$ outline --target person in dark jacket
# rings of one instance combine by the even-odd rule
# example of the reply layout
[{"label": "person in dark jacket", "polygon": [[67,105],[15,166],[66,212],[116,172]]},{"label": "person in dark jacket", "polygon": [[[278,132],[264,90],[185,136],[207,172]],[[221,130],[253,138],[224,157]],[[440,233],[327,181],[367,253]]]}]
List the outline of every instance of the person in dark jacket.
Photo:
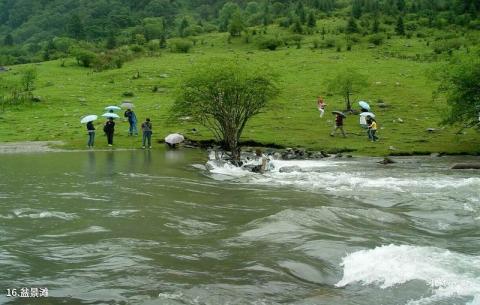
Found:
[{"label": "person in dark jacket", "polygon": [[93,148],[94,144],[95,133],[95,129],[94,125],[92,121],[89,121],[86,126],[88,135],[88,143],[87,141],[88,148]]},{"label": "person in dark jacket", "polygon": [[108,146],[112,146],[113,144],[113,138],[115,127],[115,123],[113,119],[114,118],[109,118],[107,122],[105,123],[104,127],[104,131],[107,137],[108,145]]},{"label": "person in dark jacket", "polygon": [[142,148],[145,148],[147,143],[146,143],[148,140],[148,148],[152,148],[151,144],[152,128],[152,123],[151,123],[149,118],[146,118],[145,122],[143,122],[141,126],[143,135]]},{"label": "person in dark jacket", "polygon": [[130,136],[135,135],[135,136],[138,135],[137,126],[137,119],[135,114],[131,109],[127,109],[124,114],[124,117],[126,117],[129,123],[129,134]]},{"label": "person in dark jacket", "polygon": [[342,133],[343,137],[347,137],[346,136],[343,126],[343,122],[344,118],[340,113],[339,115],[337,112],[335,120],[335,124],[334,128],[331,133],[330,136],[335,136],[337,130],[338,130],[339,128]]}]

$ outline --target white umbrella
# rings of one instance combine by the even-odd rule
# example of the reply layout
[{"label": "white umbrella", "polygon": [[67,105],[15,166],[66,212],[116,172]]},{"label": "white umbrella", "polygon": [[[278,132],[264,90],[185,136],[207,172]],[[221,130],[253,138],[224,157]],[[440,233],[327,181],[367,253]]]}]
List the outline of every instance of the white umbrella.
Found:
[{"label": "white umbrella", "polygon": [[98,119],[98,116],[96,115],[88,115],[84,117],[83,117],[80,122],[82,124],[83,124],[94,121]]},{"label": "white umbrella", "polygon": [[361,108],[368,110],[370,110],[371,109],[368,103],[364,101],[359,101],[358,104],[359,104]]},{"label": "white umbrella", "polygon": [[135,107],[133,103],[129,101],[123,101],[121,105],[122,108],[131,109]]},{"label": "white umbrella", "polygon": [[106,110],[111,111],[109,110],[116,111],[121,110],[121,108],[117,106],[109,106],[105,107],[105,109]]},{"label": "white umbrella", "polygon": [[165,142],[169,144],[178,144],[184,141],[184,137],[180,134],[176,133],[172,134],[171,134],[166,137],[165,138]]},{"label": "white umbrella", "polygon": [[110,118],[119,118],[119,114],[118,116],[117,114],[108,112],[109,113],[105,113],[101,116],[103,117]]},{"label": "white umbrella", "polygon": [[375,118],[375,114],[374,114],[371,112],[364,112],[360,113],[360,116],[364,116],[366,117],[367,116],[371,116],[369,117]]}]

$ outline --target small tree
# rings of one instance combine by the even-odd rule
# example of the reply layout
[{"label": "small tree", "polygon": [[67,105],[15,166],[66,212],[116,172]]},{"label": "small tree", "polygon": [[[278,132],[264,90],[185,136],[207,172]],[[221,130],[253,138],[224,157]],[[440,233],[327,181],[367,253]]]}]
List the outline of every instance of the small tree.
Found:
[{"label": "small tree", "polygon": [[331,92],[342,96],[345,102],[347,112],[352,110],[351,103],[351,95],[352,95],[360,91],[362,88],[367,86],[368,84],[365,76],[351,69],[347,69],[337,74],[335,78],[331,79],[328,83],[328,90]]},{"label": "small tree", "polygon": [[438,76],[440,83],[439,87],[435,93],[434,97],[441,95],[445,96],[449,108],[442,123],[451,125],[460,123],[467,127],[471,127],[480,124],[480,84],[477,82],[480,77],[480,61],[477,54],[461,59],[455,59],[445,68],[442,67]]},{"label": "small tree", "polygon": [[35,69],[34,68],[30,68],[30,69],[25,70],[22,74],[21,80],[24,92],[31,92],[34,88],[34,84],[37,77],[37,73]]},{"label": "small tree", "polygon": [[228,30],[231,36],[241,36],[241,32],[243,31],[245,27],[241,14],[237,11],[238,12],[235,12],[230,20],[228,28]]},{"label": "small tree", "polygon": [[400,16],[397,21],[396,27],[395,28],[395,32],[399,35],[405,35],[405,32],[403,18]]},{"label": "small tree", "polygon": [[12,46],[14,44],[14,40],[12,35],[10,33],[6,35],[4,39],[4,45],[8,46]]},{"label": "small tree", "polygon": [[353,33],[357,33],[358,31],[358,26],[354,17],[350,17],[347,24],[346,28],[346,32],[350,34]]},{"label": "small tree", "polygon": [[310,12],[307,19],[307,26],[310,28],[315,28],[316,26],[316,20],[315,13],[312,11],[310,11]]},{"label": "small tree", "polygon": [[172,111],[173,117],[190,116],[212,131],[217,140],[221,141],[225,149],[229,151],[233,160],[240,160],[240,148],[239,141],[243,131],[249,119],[260,113],[265,107],[271,98],[277,94],[277,89],[273,81],[273,76],[264,70],[253,67],[246,62],[232,61],[221,61],[219,62],[212,62],[206,65],[194,68],[191,75],[184,79],[180,89],[181,94],[174,104]]}]

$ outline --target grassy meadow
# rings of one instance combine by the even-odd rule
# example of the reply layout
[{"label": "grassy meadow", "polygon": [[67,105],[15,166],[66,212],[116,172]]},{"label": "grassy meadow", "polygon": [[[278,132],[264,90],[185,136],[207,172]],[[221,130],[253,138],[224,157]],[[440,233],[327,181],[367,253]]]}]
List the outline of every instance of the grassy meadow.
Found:
[{"label": "grassy meadow", "polygon": [[[15,108],[9,107],[0,113],[0,142],[48,140],[60,140],[65,142],[67,149],[86,149],[86,135],[85,126],[79,123],[81,117],[88,114],[102,115],[104,106],[118,105],[124,100],[132,100],[136,106],[135,110],[140,124],[146,117],[150,117],[154,127],[154,140],[163,139],[168,133],[179,132],[193,139],[209,139],[213,136],[206,129],[192,121],[168,122],[168,113],[183,75],[191,70],[195,64],[227,57],[238,57],[246,59],[255,65],[268,66],[278,75],[279,96],[272,101],[267,109],[248,124],[243,135],[243,140],[252,140],[266,144],[273,143],[289,147],[301,147],[314,150],[347,151],[360,155],[386,155],[390,154],[442,152],[449,153],[480,153],[480,134],[474,130],[467,130],[461,134],[456,134],[460,127],[444,127],[438,126],[445,106],[441,100],[433,102],[432,93],[436,86],[428,76],[442,61],[415,60],[415,56],[433,53],[424,38],[394,38],[386,40],[384,44],[374,47],[366,43],[354,44],[351,51],[347,51],[344,46],[339,53],[336,48],[324,49],[312,49],[313,36],[306,36],[300,48],[293,46],[280,48],[275,51],[259,50],[254,43],[246,44],[242,38],[236,38],[228,42],[227,34],[212,34],[200,37],[190,53],[182,54],[165,51],[158,57],[140,57],[127,63],[120,69],[97,72],[78,66],[74,59],[66,59],[63,67],[60,61],[52,61],[36,64],[11,67],[11,71],[0,73],[0,81],[5,83],[12,82],[19,78],[19,72],[32,66],[36,66],[37,74],[34,95],[42,97],[40,102]],[[348,138],[329,137],[333,124],[332,110],[343,110],[345,106],[342,97],[328,93],[326,82],[347,66],[365,75],[368,83],[353,99],[368,101],[377,116],[379,142],[369,143],[365,132],[359,127],[359,116],[349,115],[345,122]],[[141,137],[127,137],[128,123],[118,119],[114,141],[116,148],[141,148]],[[107,148],[106,139],[102,134],[103,118],[95,122],[97,129],[96,148]],[[316,104],[317,95],[324,95],[327,104],[325,117],[320,119]],[[389,107],[381,108],[376,106],[378,100],[382,100]],[[123,97],[124,92],[134,92],[134,97]],[[427,132],[427,128],[436,128],[434,133]],[[134,78],[138,71],[140,78]],[[191,132],[194,127],[199,132]],[[359,109],[355,101],[354,108]]]}]

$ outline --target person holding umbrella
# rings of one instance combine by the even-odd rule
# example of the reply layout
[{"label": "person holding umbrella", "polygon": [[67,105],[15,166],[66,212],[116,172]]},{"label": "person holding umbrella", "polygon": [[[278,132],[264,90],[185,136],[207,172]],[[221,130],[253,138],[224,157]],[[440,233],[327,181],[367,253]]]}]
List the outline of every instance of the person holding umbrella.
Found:
[{"label": "person holding umbrella", "polygon": [[135,135],[135,136],[138,135],[137,126],[137,119],[135,113],[130,109],[132,108],[129,108],[125,111],[124,116],[125,117],[126,117],[128,121],[130,126],[129,129],[129,134],[130,136]]},{"label": "person holding umbrella", "polygon": [[113,144],[113,138],[115,126],[115,121],[114,123],[113,117],[109,117],[104,126],[104,131],[107,137],[108,146],[112,146]]},{"label": "person holding umbrella", "polygon": [[142,142],[142,148],[144,148],[146,147],[146,143],[148,140],[148,148],[152,148],[151,143],[152,129],[152,125],[149,118],[146,118],[145,122],[143,122],[141,126],[142,130],[143,139]]},{"label": "person holding umbrella", "polygon": [[334,137],[338,129],[341,131],[344,138],[346,137],[346,135],[343,128],[343,121],[345,117],[346,116],[342,113],[338,111],[333,111],[332,113],[336,115],[335,120],[335,124],[334,128],[331,133],[330,136]]},{"label": "person holding umbrella", "polygon": [[88,144],[87,142],[88,148],[93,148],[94,144],[95,132],[95,128],[93,122],[94,121],[90,121],[86,124],[88,135]]},{"label": "person holding umbrella", "polygon": [[80,123],[84,124],[86,123],[88,138],[87,144],[88,148],[93,148],[94,144],[95,132],[95,128],[93,122],[99,117],[96,115],[88,115],[81,119]]}]

